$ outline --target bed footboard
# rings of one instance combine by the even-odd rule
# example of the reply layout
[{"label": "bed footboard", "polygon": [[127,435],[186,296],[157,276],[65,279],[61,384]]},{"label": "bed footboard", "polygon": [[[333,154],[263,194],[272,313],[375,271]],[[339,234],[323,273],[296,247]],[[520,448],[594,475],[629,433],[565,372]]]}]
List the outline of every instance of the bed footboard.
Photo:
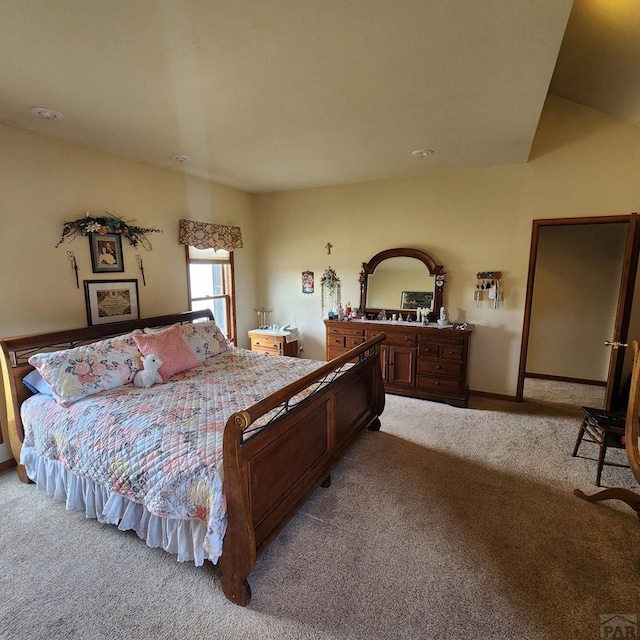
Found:
[{"label": "bed footboard", "polygon": [[[247,579],[259,555],[284,527],[317,488],[327,481],[332,469],[363,429],[378,430],[385,400],[379,353],[382,334],[325,365],[317,371],[246,410],[233,414],[227,422],[224,435],[224,483],[227,502],[227,526],[220,565],[224,593],[232,601],[243,606],[249,603],[251,592]],[[249,437],[246,432],[261,416],[279,406],[284,408],[283,414]],[[287,402],[304,388],[328,378],[332,379],[295,407],[287,408]],[[355,358],[358,362],[337,375],[335,373]]]}]

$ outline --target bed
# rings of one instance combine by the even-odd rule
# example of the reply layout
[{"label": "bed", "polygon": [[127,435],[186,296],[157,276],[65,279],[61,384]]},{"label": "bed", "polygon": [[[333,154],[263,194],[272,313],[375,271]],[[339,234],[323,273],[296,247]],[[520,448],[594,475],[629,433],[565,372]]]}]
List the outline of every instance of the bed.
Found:
[{"label": "bed", "polygon": [[[382,334],[327,363],[258,354],[227,344],[213,353],[207,342],[214,322],[210,311],[194,311],[114,324],[1,339],[1,365],[9,441],[21,481],[34,482],[56,498],[65,500],[68,508],[84,508],[88,516],[134,531],[149,544],[201,565],[208,561],[217,564],[226,598],[244,607],[252,594],[247,580],[260,554],[319,486],[329,486],[331,471],[362,430],[378,431],[385,400],[379,352]],[[151,348],[162,335],[179,331],[198,357],[197,364],[168,376],[164,382],[144,389],[129,383],[141,362],[111,365],[111,360],[99,361],[106,380],[129,369],[127,382],[99,388],[97,372],[87,370],[78,353],[130,348],[132,338],[140,349]],[[50,366],[62,363],[77,376],[60,390],[53,383],[53,394],[31,392],[23,380],[36,368],[48,379]]]}]

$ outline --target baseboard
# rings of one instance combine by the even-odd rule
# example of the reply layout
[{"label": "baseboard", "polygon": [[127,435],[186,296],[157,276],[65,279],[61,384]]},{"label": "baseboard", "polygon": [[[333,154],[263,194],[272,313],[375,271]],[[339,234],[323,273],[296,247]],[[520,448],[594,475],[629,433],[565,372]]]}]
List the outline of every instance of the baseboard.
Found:
[{"label": "baseboard", "polygon": [[0,472],[1,472],[16,466],[16,462],[15,459],[11,458],[11,459],[0,463]]},{"label": "baseboard", "polygon": [[525,378],[535,378],[540,379],[582,384],[589,385],[606,387],[606,381],[593,380],[569,377],[536,373],[531,373],[525,372]]},{"label": "baseboard", "polygon": [[470,390],[470,396],[481,397],[487,398],[507,401],[518,402],[516,396],[479,391]]}]

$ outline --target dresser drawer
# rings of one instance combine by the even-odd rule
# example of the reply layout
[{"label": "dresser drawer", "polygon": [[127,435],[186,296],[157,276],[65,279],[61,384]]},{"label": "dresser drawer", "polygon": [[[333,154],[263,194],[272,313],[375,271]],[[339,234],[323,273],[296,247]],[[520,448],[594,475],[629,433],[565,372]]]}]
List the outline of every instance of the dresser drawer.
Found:
[{"label": "dresser drawer", "polygon": [[358,336],[364,338],[365,330],[361,327],[352,326],[350,323],[346,322],[337,326],[332,326],[328,328],[327,333],[328,336],[338,335],[345,336]]},{"label": "dresser drawer", "polygon": [[419,342],[418,347],[418,357],[426,357],[434,359],[440,359],[440,354],[441,346],[438,344],[422,342]]},{"label": "dresser drawer", "polygon": [[251,342],[251,346],[252,350],[257,350],[255,349],[274,351],[280,354],[282,342],[275,340],[271,340],[267,338],[252,338]]},{"label": "dresser drawer", "polygon": [[281,354],[279,346],[275,348],[271,348],[264,346],[252,345],[252,352],[276,356],[280,356]]},{"label": "dresser drawer", "polygon": [[419,343],[439,344],[444,345],[464,345],[465,337],[463,336],[449,336],[437,335],[437,329],[436,334],[432,335],[419,335]]},{"label": "dresser drawer", "polygon": [[419,374],[417,376],[417,388],[424,391],[431,391],[435,393],[440,393],[457,395],[462,392],[462,380],[457,380],[441,379]]},{"label": "dresser drawer", "polygon": [[326,342],[328,347],[344,348],[346,344],[346,336],[340,335],[331,334],[327,335]]},{"label": "dresser drawer", "polygon": [[394,332],[383,329],[384,330],[374,331],[368,330],[366,334],[367,340],[384,333],[386,337],[383,344],[412,347],[416,345],[416,337],[415,333],[406,333]]},{"label": "dresser drawer", "polygon": [[443,345],[440,349],[440,355],[443,360],[459,361],[460,363],[463,359],[464,355],[464,346],[453,346]]},{"label": "dresser drawer", "polygon": [[[337,357],[342,355],[348,351],[348,349],[328,346],[326,350],[326,357],[327,361],[331,360]],[[357,357],[350,361],[355,363],[359,360]]]},{"label": "dresser drawer", "polygon": [[327,336],[327,346],[341,348],[345,348],[349,349],[359,345],[364,342],[364,336],[342,335],[331,334]]},{"label": "dresser drawer", "polygon": [[463,376],[462,364],[440,361],[422,359],[418,359],[417,368],[418,373],[439,375],[460,378]]}]

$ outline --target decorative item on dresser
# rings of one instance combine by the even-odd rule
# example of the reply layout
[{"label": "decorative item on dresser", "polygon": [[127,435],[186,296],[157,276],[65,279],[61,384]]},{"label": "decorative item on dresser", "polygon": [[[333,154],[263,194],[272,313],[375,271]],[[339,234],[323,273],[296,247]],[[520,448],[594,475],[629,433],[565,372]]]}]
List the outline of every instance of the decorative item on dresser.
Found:
[{"label": "decorative item on dresser", "polygon": [[292,328],[287,328],[282,330],[262,329],[250,330],[248,333],[251,343],[251,349],[252,351],[269,355],[284,356],[297,356],[298,352],[298,340],[299,334],[298,329]]},{"label": "decorative item on dresser", "polygon": [[373,337],[382,334],[386,336],[380,350],[380,359],[386,392],[442,402],[466,408],[469,394],[467,376],[469,342],[472,331],[436,326],[422,326],[415,322],[373,321],[353,320],[349,321],[325,320],[326,332],[326,359],[330,360]]}]

